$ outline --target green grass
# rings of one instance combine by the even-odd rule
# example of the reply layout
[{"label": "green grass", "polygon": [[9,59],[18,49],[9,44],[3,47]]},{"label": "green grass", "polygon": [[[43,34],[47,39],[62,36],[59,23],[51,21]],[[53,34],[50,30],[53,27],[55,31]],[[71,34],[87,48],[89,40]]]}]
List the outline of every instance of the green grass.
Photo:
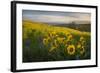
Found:
[{"label": "green grass", "polygon": [[[91,49],[90,44],[91,46],[91,39],[90,41],[91,35],[90,37],[90,32],[86,32],[80,31],[73,29],[65,27],[54,26],[50,25],[44,23],[34,22],[27,20],[28,21],[23,21],[23,38],[22,36],[23,40],[23,62],[39,62],[50,61],[54,61],[71,60],[79,60],[90,59],[91,57],[90,53]],[[73,45],[75,49],[73,49],[73,47],[69,49],[70,53],[68,51],[68,47],[72,46]],[[80,44],[81,44],[81,47],[79,48],[76,47]],[[83,45],[84,48],[84,51],[81,49]],[[82,42],[86,42],[83,44],[82,43]],[[79,39],[84,38],[81,40]]]}]

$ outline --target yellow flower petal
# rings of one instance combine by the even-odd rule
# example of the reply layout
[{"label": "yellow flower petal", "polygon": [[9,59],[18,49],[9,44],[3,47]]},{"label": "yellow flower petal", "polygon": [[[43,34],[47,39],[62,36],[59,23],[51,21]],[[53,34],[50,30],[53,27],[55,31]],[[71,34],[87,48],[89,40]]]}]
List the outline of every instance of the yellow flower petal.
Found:
[{"label": "yellow flower petal", "polygon": [[74,55],[75,53],[75,46],[74,45],[70,45],[67,47],[67,51],[69,55]]}]

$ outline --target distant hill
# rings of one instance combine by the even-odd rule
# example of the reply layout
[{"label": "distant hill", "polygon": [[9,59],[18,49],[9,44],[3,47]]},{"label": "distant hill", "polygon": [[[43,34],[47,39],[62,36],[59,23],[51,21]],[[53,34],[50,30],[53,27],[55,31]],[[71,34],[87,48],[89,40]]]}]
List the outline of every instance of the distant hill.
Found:
[{"label": "distant hill", "polygon": [[78,30],[87,32],[91,32],[91,25],[89,24],[62,24],[58,25],[60,24],[56,25],[58,24],[54,25],[54,26],[67,27]]},{"label": "distant hill", "polygon": [[[80,31],[91,32],[91,23],[88,21],[72,21],[74,22],[66,23],[44,23],[46,24],[55,26],[66,27],[78,30]],[[40,23],[41,23],[41,22],[40,21]]]}]

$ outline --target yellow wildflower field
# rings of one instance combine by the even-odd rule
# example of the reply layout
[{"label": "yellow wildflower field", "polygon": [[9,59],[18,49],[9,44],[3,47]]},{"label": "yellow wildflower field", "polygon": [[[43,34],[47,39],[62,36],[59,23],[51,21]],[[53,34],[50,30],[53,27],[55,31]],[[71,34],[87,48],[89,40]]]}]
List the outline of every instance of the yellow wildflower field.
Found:
[{"label": "yellow wildflower field", "polygon": [[22,24],[23,32],[23,38],[22,36],[23,40],[23,62],[38,62],[49,61],[53,61],[70,60],[79,60],[90,59],[91,55],[90,54],[91,49],[90,51],[91,46],[90,48],[91,42],[90,44],[91,40],[90,42],[91,37],[91,33],[89,32],[85,32],[70,28],[66,27],[55,26],[44,23],[30,21],[28,20],[23,20],[23,26]]}]

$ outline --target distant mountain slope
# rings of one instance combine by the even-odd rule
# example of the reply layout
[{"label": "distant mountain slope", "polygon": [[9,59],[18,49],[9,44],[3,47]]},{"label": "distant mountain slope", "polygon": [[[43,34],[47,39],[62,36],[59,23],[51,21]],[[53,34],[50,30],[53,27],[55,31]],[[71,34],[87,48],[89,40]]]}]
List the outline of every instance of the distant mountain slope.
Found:
[{"label": "distant mountain slope", "polygon": [[89,24],[59,24],[61,25],[57,24],[59,25],[53,25],[56,26],[65,27],[75,29],[80,31],[84,31],[89,32],[91,31],[91,25]]}]

